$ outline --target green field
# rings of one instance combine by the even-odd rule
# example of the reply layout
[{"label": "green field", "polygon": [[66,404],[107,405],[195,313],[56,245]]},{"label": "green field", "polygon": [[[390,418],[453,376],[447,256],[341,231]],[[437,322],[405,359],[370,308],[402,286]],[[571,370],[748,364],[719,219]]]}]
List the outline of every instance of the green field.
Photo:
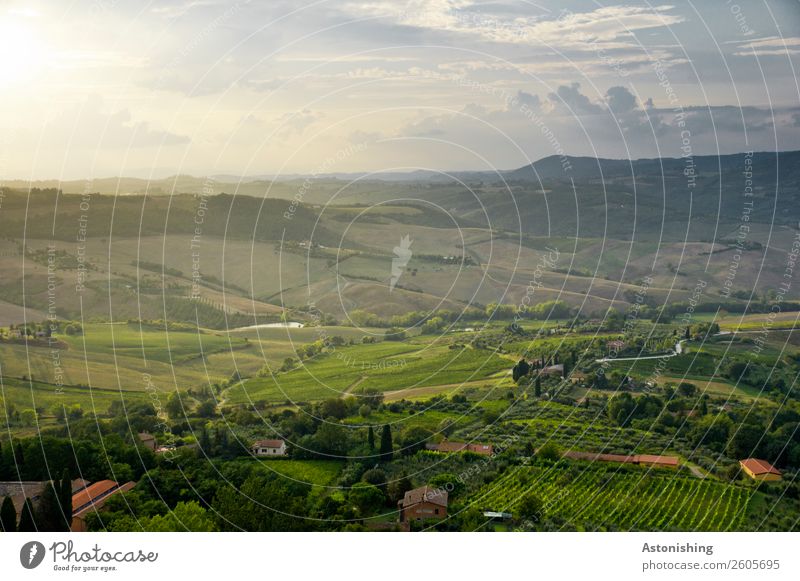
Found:
[{"label": "green field", "polygon": [[273,471],[293,481],[314,485],[327,486],[334,481],[344,466],[344,462],[333,460],[306,460],[274,459],[258,460],[266,470]]},{"label": "green field", "polygon": [[226,402],[233,404],[255,401],[281,402],[286,401],[309,401],[345,395],[354,389],[371,388],[381,391],[389,391],[418,387],[454,384],[487,378],[504,371],[509,367],[509,361],[487,350],[466,348],[452,349],[409,343],[384,342],[376,344],[345,347],[306,362],[298,369],[268,377],[247,380],[242,385],[231,388],[226,395]]},{"label": "green field", "polygon": [[547,517],[556,517],[581,530],[725,531],[738,529],[746,512],[751,492],[745,488],[658,471],[569,462],[563,460],[552,466],[520,467],[508,471],[504,476],[488,485],[468,500],[470,505],[485,510],[513,512],[520,499],[529,492],[537,494],[544,503],[543,513]]}]

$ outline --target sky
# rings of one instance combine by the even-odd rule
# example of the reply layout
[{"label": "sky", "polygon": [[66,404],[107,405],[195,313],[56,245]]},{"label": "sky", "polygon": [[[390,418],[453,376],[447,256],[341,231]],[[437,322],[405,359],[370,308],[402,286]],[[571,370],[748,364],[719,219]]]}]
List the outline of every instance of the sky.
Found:
[{"label": "sky", "polygon": [[49,2],[0,0],[0,179],[70,179],[121,176],[156,178],[179,174],[281,175],[431,169],[438,171],[512,169],[552,154],[631,158],[800,149],[800,4],[794,0],[655,2],[411,0],[334,1],[108,0]]}]

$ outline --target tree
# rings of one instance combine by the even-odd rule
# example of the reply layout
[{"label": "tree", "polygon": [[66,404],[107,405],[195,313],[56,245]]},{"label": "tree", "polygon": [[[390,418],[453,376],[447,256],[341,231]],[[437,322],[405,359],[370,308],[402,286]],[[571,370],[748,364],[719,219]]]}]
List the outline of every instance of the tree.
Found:
[{"label": "tree", "polygon": [[754,425],[748,424],[743,424],[738,427],[728,443],[726,452],[729,457],[733,459],[744,459],[756,455],[756,450],[764,433],[764,429]]},{"label": "tree", "polygon": [[363,481],[373,485],[383,490],[386,488],[387,480],[386,473],[382,469],[378,468],[373,468],[366,471],[362,477]]},{"label": "tree", "polygon": [[530,370],[530,366],[527,361],[523,357],[512,369],[512,377],[515,382],[524,377],[528,374]]},{"label": "tree", "polygon": [[708,397],[704,396],[701,399],[701,401],[699,413],[702,417],[708,414],[707,398]]},{"label": "tree", "polygon": [[379,452],[380,456],[380,461],[384,463],[392,461],[393,457],[393,444],[392,439],[391,428],[388,424],[383,426],[381,437],[380,448]]},{"label": "tree", "polygon": [[16,531],[16,511],[10,496],[5,496],[2,505],[0,508],[0,529],[5,532],[12,532]]},{"label": "tree", "polygon": [[72,501],[72,482],[71,482],[69,470],[65,468],[63,472],[58,491],[59,503],[61,510],[63,519],[62,522],[63,526],[62,530],[66,532],[70,530],[72,521],[72,514],[73,510]]},{"label": "tree", "polygon": [[696,387],[694,384],[687,382],[681,382],[678,388],[679,393],[686,397],[692,397],[696,392]]},{"label": "tree", "polygon": [[63,528],[63,514],[59,502],[58,496],[52,482],[47,482],[39,500],[36,515],[36,521],[40,531],[53,532],[60,532]]},{"label": "tree", "polygon": [[561,458],[561,453],[556,444],[552,442],[548,442],[541,446],[536,455],[540,458],[556,461]]},{"label": "tree", "polygon": [[541,396],[541,380],[540,376],[536,376],[535,383],[534,394],[537,398]]},{"label": "tree", "polygon": [[520,517],[531,521],[538,522],[542,517],[544,508],[544,504],[540,497],[531,492],[521,498],[517,506],[517,509]]},{"label": "tree", "polygon": [[384,495],[379,488],[371,484],[364,482],[359,482],[352,487],[349,493],[348,497],[350,501],[358,510],[363,515],[368,514],[381,506],[384,502]]},{"label": "tree", "polygon": [[337,398],[331,398],[322,402],[320,409],[320,414],[323,419],[331,417],[338,419],[343,419],[347,414],[347,404],[343,399]]},{"label": "tree", "polygon": [[213,519],[203,507],[196,501],[179,502],[171,512],[165,515],[158,515],[148,518],[140,519],[140,524],[145,531],[158,532],[213,532],[218,530]]},{"label": "tree", "polygon": [[169,396],[165,405],[165,411],[171,419],[177,419],[183,417],[184,413],[183,408],[183,404],[179,392],[172,392]]},{"label": "tree", "polygon": [[375,439],[374,430],[372,426],[370,425],[368,429],[368,435],[367,439],[370,450],[374,450],[375,448]]},{"label": "tree", "polygon": [[405,430],[399,439],[399,443],[402,450],[402,455],[412,455],[418,451],[425,449],[426,443],[433,437],[433,433],[429,430],[421,426],[415,426]]},{"label": "tree", "polygon": [[398,480],[391,482],[388,486],[388,491],[389,499],[392,503],[396,503],[404,497],[405,493],[413,489],[413,485],[407,476],[403,476]]},{"label": "tree", "polygon": [[216,406],[213,400],[207,400],[198,406],[196,412],[199,417],[206,418],[210,418],[214,416],[216,411]]},{"label": "tree", "polygon": [[37,530],[36,523],[34,517],[34,509],[30,498],[26,498],[25,502],[22,509],[18,528],[18,532],[36,532]]}]

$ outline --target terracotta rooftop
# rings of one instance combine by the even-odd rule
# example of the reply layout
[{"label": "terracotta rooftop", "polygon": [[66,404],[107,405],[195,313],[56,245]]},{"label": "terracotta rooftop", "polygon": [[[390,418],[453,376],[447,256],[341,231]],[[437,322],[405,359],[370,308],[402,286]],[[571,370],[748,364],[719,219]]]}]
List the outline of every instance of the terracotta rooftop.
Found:
[{"label": "terracotta rooftop", "polygon": [[781,472],[768,462],[764,460],[752,458],[741,460],[740,464],[751,472],[756,475],[769,474],[781,475]]},{"label": "terracotta rooftop", "polygon": [[253,443],[253,447],[279,448],[284,445],[284,441],[279,439],[268,439],[264,440],[259,440]]},{"label": "terracotta rooftop", "polygon": [[[92,485],[77,494],[73,496],[73,516],[81,516],[89,511],[100,510],[108,499],[115,494],[128,491],[135,487],[136,482],[129,482],[120,486],[116,482],[108,480],[103,480]],[[82,502],[82,504],[77,504],[77,502]]]},{"label": "terracotta rooftop", "polygon": [[427,486],[423,486],[406,492],[402,501],[402,507],[406,508],[423,502],[427,502],[446,507],[448,503],[448,495],[447,491],[439,489],[435,489]]}]

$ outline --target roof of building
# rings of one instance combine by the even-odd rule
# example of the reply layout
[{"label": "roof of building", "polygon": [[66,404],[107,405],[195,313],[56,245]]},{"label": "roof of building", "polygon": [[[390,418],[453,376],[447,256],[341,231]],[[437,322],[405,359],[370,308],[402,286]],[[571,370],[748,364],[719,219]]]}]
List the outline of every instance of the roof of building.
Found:
[{"label": "roof of building", "polygon": [[672,456],[652,455],[643,454],[634,456],[636,463],[640,463],[653,464],[667,466],[678,466],[680,458]]},{"label": "roof of building", "polygon": [[251,447],[255,448],[255,447],[278,448],[282,447],[285,443],[282,439],[267,439],[265,440],[259,440],[253,443]]},{"label": "roof of building", "polygon": [[143,432],[138,434],[139,439],[144,442],[145,441],[153,441],[155,440],[155,436],[151,434],[146,432]]},{"label": "roof of building", "polygon": [[769,474],[781,475],[781,472],[768,462],[764,460],[752,458],[740,460],[740,465],[756,475]]},{"label": "roof of building", "polygon": [[427,486],[423,486],[406,492],[400,504],[405,508],[424,502],[435,504],[446,507],[448,503],[448,492],[441,489],[435,489]]},{"label": "roof of building", "polygon": [[93,484],[77,494],[73,496],[73,517],[79,517],[90,511],[100,510],[108,499],[115,494],[128,491],[135,487],[136,482],[128,482],[120,486],[116,482],[108,480],[104,480]]},{"label": "roof of building", "polygon": [[75,513],[87,506],[91,504],[97,499],[118,487],[117,482],[110,480],[102,480],[94,483],[73,495],[72,501],[73,511]]},{"label": "roof of building", "polygon": [[426,449],[434,451],[450,453],[466,451],[481,454],[486,454],[491,455],[493,452],[493,445],[491,444],[443,441],[443,442],[436,444],[434,443],[426,445]]},{"label": "roof of building", "polygon": [[651,455],[647,454],[633,455],[601,454],[597,453],[574,451],[566,451],[562,455],[567,458],[580,460],[641,464],[650,464],[662,466],[677,467],[679,464],[679,458],[674,456]]}]

